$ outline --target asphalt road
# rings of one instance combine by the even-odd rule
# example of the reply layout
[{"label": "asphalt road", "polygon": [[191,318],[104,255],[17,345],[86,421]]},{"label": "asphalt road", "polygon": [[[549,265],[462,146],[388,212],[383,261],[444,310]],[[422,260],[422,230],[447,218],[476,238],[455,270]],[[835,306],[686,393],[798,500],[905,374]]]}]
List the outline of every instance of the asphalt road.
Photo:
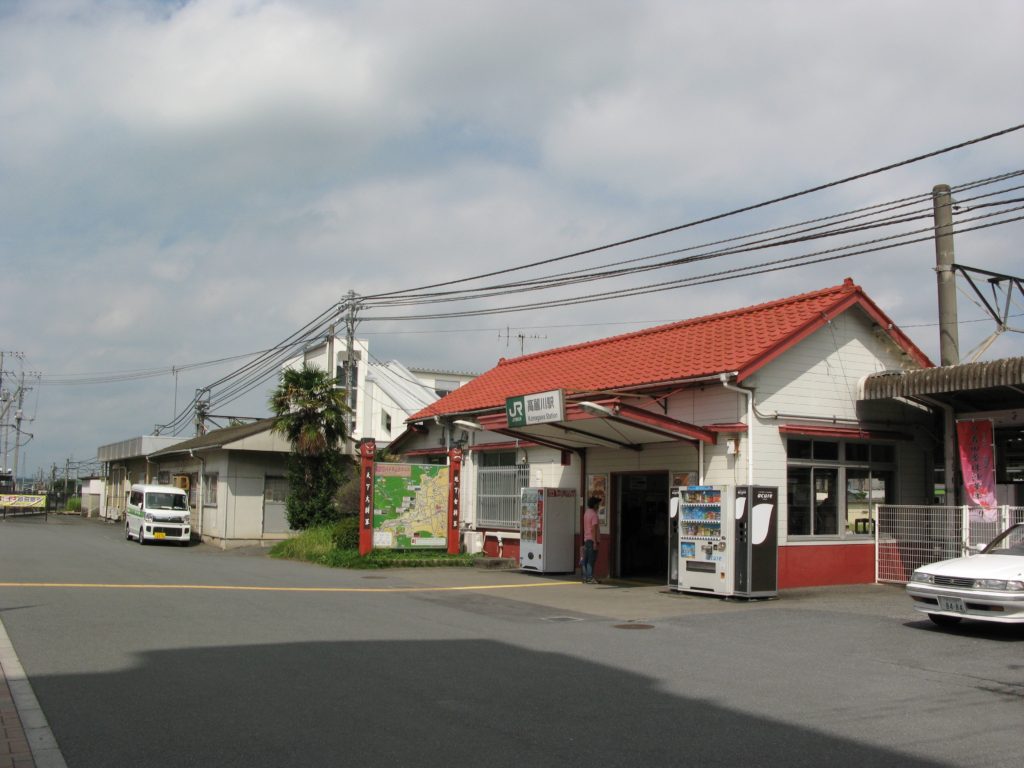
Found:
[{"label": "asphalt road", "polygon": [[54,517],[0,521],[0,616],[69,766],[558,766],[1020,766],[1024,747],[1024,628],[968,625],[942,632],[914,613],[899,588],[870,586],[784,592],[778,600],[747,603],[665,594],[656,587],[579,584],[572,580],[474,569],[416,569],[352,573],[269,559],[259,550],[224,552],[208,547],[139,546],[103,522]]}]

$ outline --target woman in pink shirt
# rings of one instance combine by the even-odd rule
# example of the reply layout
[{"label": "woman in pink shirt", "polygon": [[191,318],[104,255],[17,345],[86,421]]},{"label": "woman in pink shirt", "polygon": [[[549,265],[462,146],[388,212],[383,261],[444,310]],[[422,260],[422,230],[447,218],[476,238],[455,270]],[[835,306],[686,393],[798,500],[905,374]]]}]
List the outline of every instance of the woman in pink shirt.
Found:
[{"label": "woman in pink shirt", "polygon": [[590,497],[587,502],[587,506],[583,518],[583,533],[584,553],[582,565],[582,575],[583,583],[599,583],[594,576],[594,568],[597,560],[599,536],[599,521],[597,508],[601,501],[599,497]]}]

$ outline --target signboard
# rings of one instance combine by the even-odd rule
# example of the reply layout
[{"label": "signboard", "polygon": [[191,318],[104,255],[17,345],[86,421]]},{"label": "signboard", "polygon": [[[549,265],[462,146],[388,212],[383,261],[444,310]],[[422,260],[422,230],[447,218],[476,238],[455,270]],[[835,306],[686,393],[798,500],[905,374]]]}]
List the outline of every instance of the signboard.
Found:
[{"label": "signboard", "polygon": [[373,484],[373,548],[444,548],[448,546],[447,527],[449,512],[449,470],[448,466],[396,463],[375,463]]},{"label": "signboard", "polygon": [[538,393],[506,398],[506,415],[509,428],[523,427],[528,425],[535,424],[556,422],[564,420],[564,394],[562,390],[554,390]]},{"label": "signboard", "polygon": [[44,509],[46,505],[46,495],[22,494],[0,494],[0,507],[15,508],[40,509]]}]

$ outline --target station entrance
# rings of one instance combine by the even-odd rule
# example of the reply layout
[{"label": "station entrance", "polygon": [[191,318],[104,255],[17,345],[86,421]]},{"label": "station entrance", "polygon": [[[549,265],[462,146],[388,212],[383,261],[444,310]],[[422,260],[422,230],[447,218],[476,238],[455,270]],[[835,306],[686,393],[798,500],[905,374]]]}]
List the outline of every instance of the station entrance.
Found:
[{"label": "station entrance", "polygon": [[612,474],[613,496],[616,504],[613,510],[613,535],[615,562],[615,575],[620,578],[660,581],[667,580],[668,556],[668,532],[669,476],[666,472]]}]

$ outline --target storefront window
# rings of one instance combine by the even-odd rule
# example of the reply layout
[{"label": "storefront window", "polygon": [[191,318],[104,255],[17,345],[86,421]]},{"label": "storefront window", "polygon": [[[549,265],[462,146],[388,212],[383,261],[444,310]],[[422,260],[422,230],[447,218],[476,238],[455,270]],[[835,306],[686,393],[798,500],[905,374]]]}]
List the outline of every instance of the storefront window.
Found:
[{"label": "storefront window", "polygon": [[895,445],[877,443],[795,439],[787,442],[788,535],[796,537],[857,538],[874,535],[875,505],[895,501]]}]

